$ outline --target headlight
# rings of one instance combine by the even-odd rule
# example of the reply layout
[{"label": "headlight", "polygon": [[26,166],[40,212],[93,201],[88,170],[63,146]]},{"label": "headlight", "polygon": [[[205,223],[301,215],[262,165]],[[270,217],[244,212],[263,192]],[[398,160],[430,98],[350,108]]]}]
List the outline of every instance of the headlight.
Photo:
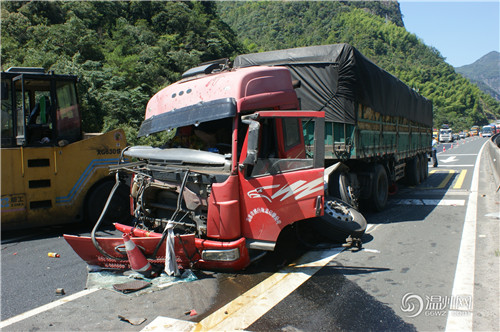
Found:
[{"label": "headlight", "polygon": [[223,250],[206,250],[202,251],[202,259],[206,261],[234,261],[239,259],[240,257],[239,249],[237,248],[233,248],[235,249]]}]

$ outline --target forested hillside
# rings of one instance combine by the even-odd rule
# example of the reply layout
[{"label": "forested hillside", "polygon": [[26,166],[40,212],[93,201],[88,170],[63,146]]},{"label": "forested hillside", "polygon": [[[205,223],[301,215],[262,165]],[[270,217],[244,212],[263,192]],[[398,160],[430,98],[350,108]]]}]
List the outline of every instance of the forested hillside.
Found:
[{"label": "forested hillside", "polygon": [[480,89],[494,97],[498,101],[500,101],[500,53],[495,51],[490,52],[471,64],[455,68],[456,71],[472,81],[473,83],[477,84]]},{"label": "forested hillside", "polygon": [[445,62],[438,50],[426,46],[413,34],[409,33],[404,29],[398,3],[394,1],[336,2],[219,2],[219,12],[223,20],[229,24],[249,51],[254,52],[323,44],[348,43],[353,45],[371,60],[409,85],[431,100],[434,106],[434,121],[435,127],[447,122],[457,130],[468,128],[474,124],[485,124],[495,118],[500,118],[500,104],[456,72],[453,67]]},{"label": "forested hillside", "polygon": [[487,117],[500,119],[500,104],[477,88],[447,65],[437,50],[427,47],[404,29],[398,3],[394,1],[341,2],[337,1],[305,2],[281,2],[243,1],[239,2],[103,1],[31,1],[13,2],[1,1],[1,56],[2,70],[15,66],[43,67],[60,73],[77,75],[81,78],[80,91],[85,132],[104,131],[119,127],[126,129],[128,139],[132,144],[141,143],[135,138],[138,128],[143,118],[147,101],[160,88],[179,79],[182,72],[202,62],[225,57],[233,58],[236,54],[295,47],[346,42],[352,44],[373,61],[431,99],[435,108],[435,124],[448,123],[459,129],[487,122]]},{"label": "forested hillside", "polygon": [[179,79],[182,72],[204,61],[233,56],[243,51],[232,30],[220,20],[216,12],[215,2],[199,2],[135,1],[131,2],[117,1],[49,1],[13,2],[1,1],[1,29],[2,71],[14,66],[42,67],[64,74],[76,74],[81,78],[79,93],[82,100],[84,130],[88,132],[105,131],[119,127],[124,128],[131,143],[136,143],[136,133],[144,116],[146,104],[150,97],[161,88]]}]

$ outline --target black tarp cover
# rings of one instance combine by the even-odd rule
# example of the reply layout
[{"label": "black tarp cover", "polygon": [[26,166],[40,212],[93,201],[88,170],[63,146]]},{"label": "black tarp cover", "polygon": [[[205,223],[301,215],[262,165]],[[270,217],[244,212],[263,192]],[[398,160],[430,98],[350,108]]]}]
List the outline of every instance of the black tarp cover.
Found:
[{"label": "black tarp cover", "polygon": [[301,103],[301,108],[305,110],[323,110],[327,121],[356,124],[356,116],[355,105],[359,103],[369,107],[383,115],[398,116],[432,127],[432,106],[430,101],[423,97],[392,75],[377,66],[349,44],[334,44],[241,55],[237,56],[234,62],[234,68],[260,65],[279,66],[286,66],[291,72],[293,80],[301,80],[301,86],[296,91]]}]

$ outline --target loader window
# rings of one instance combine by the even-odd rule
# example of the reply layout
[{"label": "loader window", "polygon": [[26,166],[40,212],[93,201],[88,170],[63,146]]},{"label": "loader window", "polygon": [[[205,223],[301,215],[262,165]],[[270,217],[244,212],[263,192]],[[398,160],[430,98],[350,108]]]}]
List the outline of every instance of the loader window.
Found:
[{"label": "loader window", "polygon": [[[26,107],[29,107],[29,102],[28,93],[23,94],[21,88],[22,87],[16,87],[16,106],[15,104],[16,110],[16,120],[15,118],[16,123],[17,133],[16,132],[17,137],[22,138],[26,137],[25,128],[25,124],[26,118],[25,113],[23,110],[23,98],[25,103]],[[22,143],[21,141],[17,143]]]},{"label": "loader window", "polygon": [[[29,145],[45,145],[52,142],[51,104],[50,81],[42,79],[37,79],[25,78],[25,80],[16,80],[16,100],[17,134],[18,138],[24,137],[25,142]],[[19,140],[18,144],[23,143]],[[24,96],[22,92],[24,87]]]},{"label": "loader window", "polygon": [[56,86],[57,106],[56,114],[57,118],[57,123],[58,139],[62,140],[63,139],[72,142],[78,141],[81,137],[81,126],[80,111],[78,105],[75,84],[73,81],[66,82],[64,81],[59,81]]},{"label": "loader window", "polygon": [[13,109],[11,93],[11,82],[8,80],[2,80],[1,87],[1,127],[1,138],[2,146],[11,146],[13,143]]},{"label": "loader window", "polygon": [[300,120],[295,118],[285,118],[281,119],[271,118],[266,118],[261,120],[261,126],[259,144],[258,158],[256,163],[250,172],[250,177],[257,177],[267,175],[277,174],[302,169],[313,168],[313,159],[306,156]]}]

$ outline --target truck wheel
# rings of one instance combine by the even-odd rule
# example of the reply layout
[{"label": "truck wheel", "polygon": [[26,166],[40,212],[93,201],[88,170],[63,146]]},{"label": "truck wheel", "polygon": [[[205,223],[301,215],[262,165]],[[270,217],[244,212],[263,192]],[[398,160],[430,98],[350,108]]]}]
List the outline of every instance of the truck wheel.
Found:
[{"label": "truck wheel", "polygon": [[380,164],[376,164],[374,169],[374,173],[372,185],[371,201],[373,209],[376,211],[382,211],[385,207],[387,203],[389,185],[388,184],[388,179],[387,174],[384,167]]},{"label": "truck wheel", "polygon": [[421,154],[419,159],[420,161],[420,171],[421,169],[420,176],[421,174],[420,179],[422,183],[428,176],[428,164],[427,159],[425,154]]},{"label": "truck wheel", "polygon": [[354,238],[360,238],[365,232],[367,224],[366,220],[363,215],[350,205],[334,197],[325,196],[324,215],[319,217],[313,218],[309,221],[314,230],[321,236],[335,243],[343,243],[350,236]]},{"label": "truck wheel", "polygon": [[[115,183],[113,180],[107,180],[96,185],[92,188],[86,199],[85,208],[85,220],[90,225],[95,225],[99,218],[111,191]],[[121,184],[117,189],[109,206],[107,212],[101,225],[110,225],[115,222],[118,222],[126,224],[130,216],[130,208],[129,210],[130,203],[128,186]]]},{"label": "truck wheel", "polygon": [[414,186],[414,185],[418,185],[420,182],[420,158],[417,157],[419,156],[414,156],[408,161],[406,169],[406,179],[408,184]]},{"label": "truck wheel", "polygon": [[329,187],[329,194],[334,197],[336,197],[349,204],[357,209],[359,204],[357,198],[352,196],[351,192],[355,189],[352,188],[352,184],[349,177],[349,174],[345,172],[335,172],[330,176]]}]

